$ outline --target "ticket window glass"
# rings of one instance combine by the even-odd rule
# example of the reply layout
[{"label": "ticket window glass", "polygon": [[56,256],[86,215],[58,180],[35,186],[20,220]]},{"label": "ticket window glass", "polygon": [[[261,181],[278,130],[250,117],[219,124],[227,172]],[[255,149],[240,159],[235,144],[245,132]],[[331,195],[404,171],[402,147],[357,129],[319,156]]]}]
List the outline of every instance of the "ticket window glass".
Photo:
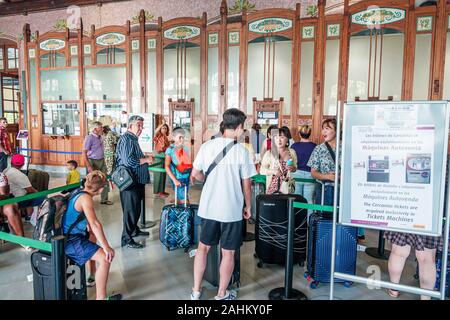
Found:
[{"label": "ticket window glass", "polygon": [[47,135],[60,136],[80,136],[80,116],[79,105],[76,103],[44,103],[42,106],[43,130],[43,134]]},{"label": "ticket window glass", "polygon": [[0,102],[2,102],[2,106],[3,116],[6,117],[9,124],[17,123],[19,118],[19,103],[18,99],[19,87],[19,81],[17,76],[4,76],[0,78],[1,89],[0,96]]},{"label": "ticket window glass", "polygon": [[104,125],[108,125],[111,130],[119,134],[126,132],[127,128],[127,105],[124,103],[86,103],[86,108],[87,130],[90,130],[92,127],[92,123],[96,121],[100,121]]}]

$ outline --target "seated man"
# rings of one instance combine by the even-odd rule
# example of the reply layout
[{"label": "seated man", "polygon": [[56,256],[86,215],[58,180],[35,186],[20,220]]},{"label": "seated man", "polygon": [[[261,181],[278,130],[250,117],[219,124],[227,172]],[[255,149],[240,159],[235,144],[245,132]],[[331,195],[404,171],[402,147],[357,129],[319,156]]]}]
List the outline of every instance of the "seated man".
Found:
[{"label": "seated man", "polygon": [[[14,197],[20,197],[29,194],[39,192],[34,188],[33,188],[29,179],[27,175],[20,171],[20,170],[24,164],[25,160],[24,156],[20,154],[15,154],[11,159],[11,166],[3,171],[9,181],[10,191]],[[45,197],[42,197],[19,202],[19,208],[25,208],[27,214],[26,218],[30,218],[33,212],[33,207],[38,206],[42,203]]]},{"label": "seated man", "polygon": [[[24,237],[24,231],[19,209],[17,203],[13,203],[11,204],[7,204],[0,207],[0,218],[6,218],[14,234],[20,236]],[[3,200],[11,198],[9,185],[7,177],[2,173],[0,171],[0,200]],[[7,230],[1,230],[5,232],[9,230]],[[29,248],[25,247],[27,249]]]}]

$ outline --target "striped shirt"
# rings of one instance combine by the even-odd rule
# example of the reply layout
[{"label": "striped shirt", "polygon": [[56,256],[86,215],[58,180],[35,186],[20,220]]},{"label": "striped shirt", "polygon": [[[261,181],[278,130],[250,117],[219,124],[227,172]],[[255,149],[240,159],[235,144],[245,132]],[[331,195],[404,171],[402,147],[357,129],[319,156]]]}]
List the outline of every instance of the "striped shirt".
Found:
[{"label": "striped shirt", "polygon": [[133,173],[137,182],[141,184],[146,184],[150,182],[150,177],[148,168],[148,164],[140,164],[140,159],[145,157],[145,156],[140,147],[138,141],[138,137],[129,131],[128,131],[121,136],[117,145],[116,152],[117,166],[121,165],[126,167],[130,169]]}]

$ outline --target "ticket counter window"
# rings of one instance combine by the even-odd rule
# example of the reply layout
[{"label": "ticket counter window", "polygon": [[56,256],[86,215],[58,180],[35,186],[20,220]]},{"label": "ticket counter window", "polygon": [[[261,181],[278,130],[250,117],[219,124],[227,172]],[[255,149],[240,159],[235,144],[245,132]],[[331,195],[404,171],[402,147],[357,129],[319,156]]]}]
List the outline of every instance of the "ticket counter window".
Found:
[{"label": "ticket counter window", "polygon": [[44,103],[42,106],[43,130],[43,134],[47,135],[60,136],[80,136],[80,119],[79,108],[78,104],[74,103]]},{"label": "ticket counter window", "polygon": [[90,130],[92,127],[92,123],[96,121],[100,121],[104,125],[108,125],[111,129],[113,131],[119,134],[126,132],[127,118],[127,108],[126,104],[122,103],[87,103],[86,106],[87,130]]}]

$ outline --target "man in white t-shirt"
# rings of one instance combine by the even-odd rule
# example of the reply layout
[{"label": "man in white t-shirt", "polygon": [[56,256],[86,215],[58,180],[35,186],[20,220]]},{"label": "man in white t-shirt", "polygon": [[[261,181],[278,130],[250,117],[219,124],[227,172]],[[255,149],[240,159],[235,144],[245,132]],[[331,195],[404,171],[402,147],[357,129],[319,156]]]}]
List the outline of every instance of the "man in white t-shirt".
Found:
[{"label": "man in white t-shirt", "polygon": [[[19,197],[23,196],[27,194],[39,192],[34,188],[33,188],[29,179],[27,175],[20,171],[20,170],[24,164],[25,160],[24,156],[20,154],[15,154],[11,159],[11,167],[7,168],[2,172],[6,175],[9,182],[10,190],[11,194],[15,197]],[[27,215],[27,219],[32,216],[33,211],[33,207],[38,206],[42,203],[45,197],[37,198],[19,202],[19,208],[26,208]]]},{"label": "man in white t-shirt", "polygon": [[[24,231],[22,222],[20,214],[18,207],[16,203],[12,203],[10,204],[6,204],[0,207],[0,217],[1,218],[6,217],[11,228],[14,233],[19,236],[24,236]],[[0,172],[0,200],[5,200],[10,198],[10,192],[9,183],[6,175]],[[0,223],[3,220],[0,219]]]},{"label": "man in white t-shirt", "polygon": [[[190,299],[199,300],[201,295],[201,284],[206,266],[207,255],[210,247],[220,244],[222,251],[222,259],[220,267],[220,282],[216,300],[231,300],[236,299],[236,293],[227,289],[234,267],[234,252],[240,248],[242,240],[242,218],[249,219],[251,215],[251,177],[257,174],[249,152],[243,145],[236,142],[242,134],[246,117],[244,113],[237,109],[228,109],[223,116],[223,124],[224,132],[222,136],[204,143],[201,147],[193,164],[192,180],[205,181],[201,195],[199,206],[198,215],[202,220],[200,240],[194,263],[194,285]],[[205,179],[205,174],[215,160],[217,165]],[[223,154],[224,148],[228,150],[219,163],[217,156]]]}]

